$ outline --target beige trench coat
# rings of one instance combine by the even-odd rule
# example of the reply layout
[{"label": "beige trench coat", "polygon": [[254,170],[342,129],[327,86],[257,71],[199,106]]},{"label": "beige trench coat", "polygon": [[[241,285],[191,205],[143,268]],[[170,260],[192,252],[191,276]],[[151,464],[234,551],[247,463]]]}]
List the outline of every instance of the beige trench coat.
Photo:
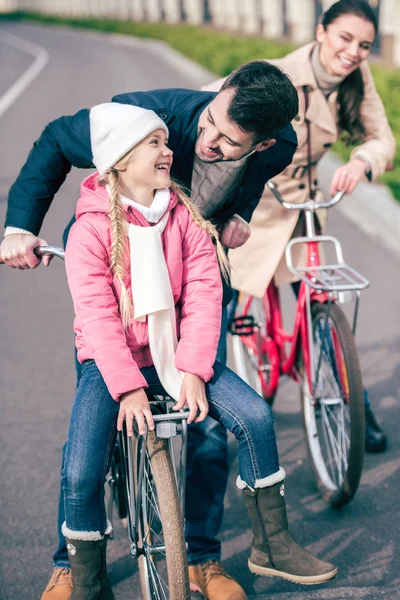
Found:
[{"label": "beige trench coat", "polygon": [[[309,104],[306,116],[310,123],[312,146],[312,163],[317,163],[325,153],[337,140],[340,133],[337,127],[337,92],[332,93],[327,101],[317,86],[311,65],[310,56],[315,42],[301,47],[282,59],[271,61],[289,75],[299,93],[299,112],[292,123],[298,137],[298,147],[291,165],[273,180],[283,198],[288,201],[301,203],[307,200],[309,196],[308,173],[302,167],[308,164],[307,147],[307,127],[305,121],[305,99],[302,86],[309,85]],[[229,256],[232,266],[232,287],[261,298],[274,274],[277,285],[292,281],[296,278],[287,270],[284,253],[287,243],[293,235],[301,235],[300,231],[294,231],[299,217],[299,211],[289,211],[281,207],[267,187],[264,192],[251,220],[251,235],[247,243],[240,248],[230,251]],[[364,62],[361,67],[364,82],[365,94],[361,106],[361,114],[366,133],[366,141],[352,151],[352,157],[359,156],[365,158],[371,167],[373,179],[383,173],[388,163],[393,159],[395,151],[395,141],[387,120],[382,102],[376,90],[368,64]],[[293,256],[296,265],[305,264],[305,248],[299,244]],[[219,80],[204,89],[218,90],[223,80]],[[317,183],[316,165],[311,170],[312,181]],[[319,215],[322,226],[326,220],[323,215]]]}]

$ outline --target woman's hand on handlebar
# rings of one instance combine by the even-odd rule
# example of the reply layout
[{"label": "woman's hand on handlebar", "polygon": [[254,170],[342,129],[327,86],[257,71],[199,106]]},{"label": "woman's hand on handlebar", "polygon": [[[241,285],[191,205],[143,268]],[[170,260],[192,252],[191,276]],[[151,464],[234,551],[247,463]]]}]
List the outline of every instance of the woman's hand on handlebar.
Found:
[{"label": "woman's hand on handlebar", "polygon": [[[205,392],[205,384],[203,379],[196,375],[190,373],[186,373],[182,383],[180,398],[178,402],[173,408],[174,411],[179,411],[186,407],[189,407],[189,416],[186,422],[189,424],[193,422],[197,423],[203,421],[207,416],[209,408]],[[199,410],[200,414],[198,415]]]},{"label": "woman's hand on handlebar", "polygon": [[154,430],[154,422],[147,396],[143,388],[142,388],[122,394],[120,400],[120,405],[117,423],[117,430],[122,431],[124,419],[126,422],[127,432],[129,437],[132,437],[133,433],[133,421],[136,420],[138,426],[139,434],[142,435],[145,433],[145,419],[150,431]]},{"label": "woman's hand on handlebar", "polygon": [[32,234],[21,234],[17,233],[6,236],[1,243],[0,248],[0,263],[3,262],[12,268],[22,269],[35,269],[42,261],[45,266],[48,266],[52,258],[49,254],[39,258],[34,254],[34,249],[40,246],[48,246],[46,241]]},{"label": "woman's hand on handlebar", "polygon": [[365,162],[359,159],[355,158],[336,170],[333,177],[330,188],[330,193],[333,197],[338,191],[343,191],[347,194],[351,194],[360,181],[365,177],[367,167]]}]

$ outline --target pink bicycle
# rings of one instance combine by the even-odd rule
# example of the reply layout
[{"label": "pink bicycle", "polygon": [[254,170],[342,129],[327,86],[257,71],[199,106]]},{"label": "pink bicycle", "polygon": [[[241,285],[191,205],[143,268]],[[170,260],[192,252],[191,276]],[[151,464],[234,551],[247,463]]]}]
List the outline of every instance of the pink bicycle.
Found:
[{"label": "pink bicycle", "polygon": [[[282,206],[289,210],[303,210],[307,235],[291,239],[286,250],[287,268],[301,280],[292,332],[288,333],[283,326],[279,290],[272,281],[261,300],[241,293],[231,328],[234,360],[236,372],[272,405],[281,375],[287,375],[300,383],[302,412],[308,450],[318,487],[324,499],[333,506],[342,506],[352,499],[358,487],[362,472],[365,440],[365,422],[363,388],[357,348],[354,340],[361,290],[369,285],[368,280],[344,262],[341,246],[335,237],[316,234],[314,212],[321,208],[329,208],[338,203],[344,194],[340,192],[328,201],[320,203],[310,200],[302,204],[292,204],[283,200],[271,181],[268,185]],[[306,245],[307,258],[305,266],[294,267],[291,249],[298,244]],[[339,303],[355,298],[353,322],[351,327]],[[321,264],[320,249],[322,245],[333,250],[335,257],[333,264]]]}]

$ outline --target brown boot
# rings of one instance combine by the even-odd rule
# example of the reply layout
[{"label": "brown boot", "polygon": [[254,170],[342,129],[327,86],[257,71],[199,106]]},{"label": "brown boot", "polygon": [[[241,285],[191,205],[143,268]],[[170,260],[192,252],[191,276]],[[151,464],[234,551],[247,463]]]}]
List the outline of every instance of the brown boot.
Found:
[{"label": "brown boot", "polygon": [[280,482],[274,485],[256,490],[244,489],[246,504],[251,520],[254,535],[251,548],[251,554],[248,564],[250,571],[259,575],[281,577],[300,584],[313,584],[322,583],[335,577],[338,569],[333,565],[319,559],[297,544],[289,533],[284,495],[284,484]]},{"label": "brown boot", "polygon": [[114,596],[109,583],[106,568],[106,539],[91,541],[70,539],[66,538],[73,583],[73,588],[69,600],[114,600]]},{"label": "brown boot", "polygon": [[72,578],[70,569],[64,568],[55,568],[47,586],[41,597],[41,600],[68,600],[72,592]]},{"label": "brown boot", "polygon": [[199,565],[189,566],[189,571],[190,587],[192,591],[198,591],[208,600],[246,600],[247,598],[243,588],[229,575],[223,570],[219,562],[215,561],[209,561]]}]

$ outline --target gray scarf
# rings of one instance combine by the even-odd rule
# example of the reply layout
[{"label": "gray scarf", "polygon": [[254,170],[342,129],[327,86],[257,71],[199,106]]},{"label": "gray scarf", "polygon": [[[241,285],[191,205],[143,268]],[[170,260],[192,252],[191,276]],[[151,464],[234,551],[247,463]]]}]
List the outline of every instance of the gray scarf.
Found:
[{"label": "gray scarf", "polygon": [[338,87],[345,77],[331,75],[327,73],[320,60],[319,53],[320,49],[319,44],[316,44],[312,52],[311,57],[311,64],[316,80],[318,86],[321,91],[325,97],[327,99],[331,93],[335,91]]}]

